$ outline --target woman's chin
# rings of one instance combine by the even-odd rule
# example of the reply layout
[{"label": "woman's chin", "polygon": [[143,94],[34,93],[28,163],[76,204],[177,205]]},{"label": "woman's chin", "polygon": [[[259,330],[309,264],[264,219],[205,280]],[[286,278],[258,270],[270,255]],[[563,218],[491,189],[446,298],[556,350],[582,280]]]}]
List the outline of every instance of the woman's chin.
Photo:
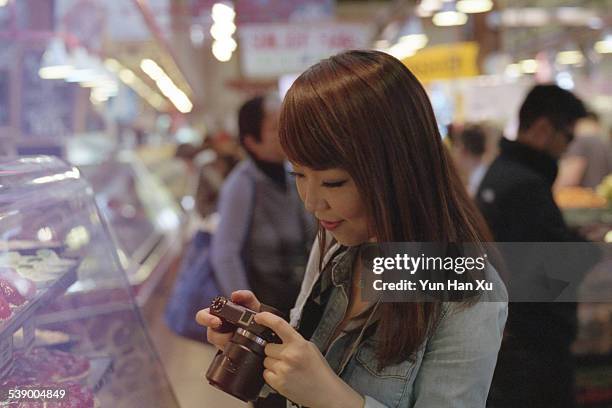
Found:
[{"label": "woman's chin", "polygon": [[344,234],[331,232],[331,234],[338,243],[344,246],[355,246],[360,245],[368,241],[366,240],[368,239],[360,239],[354,236],[347,236],[347,234]]}]

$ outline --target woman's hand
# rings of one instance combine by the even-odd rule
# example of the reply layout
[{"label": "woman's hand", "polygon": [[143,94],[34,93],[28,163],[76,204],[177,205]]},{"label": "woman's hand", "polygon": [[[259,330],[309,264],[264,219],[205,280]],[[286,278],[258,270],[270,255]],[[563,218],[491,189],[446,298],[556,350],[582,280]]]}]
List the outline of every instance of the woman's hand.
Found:
[{"label": "woman's hand", "polygon": [[334,373],[323,356],[314,344],[306,340],[283,319],[271,313],[263,312],[255,315],[255,322],[270,328],[281,338],[283,344],[268,344],[265,349],[266,357],[264,361],[264,379],[273,388],[287,398],[295,403],[313,408],[324,407],[361,407],[365,404],[363,397],[351,388]]},{"label": "woman's hand", "polygon": [[[198,312],[195,317],[198,324],[208,327],[207,334],[207,338],[208,342],[214,345],[219,349],[223,350],[224,346],[232,337],[233,333],[221,333],[215,330],[216,328],[220,327],[222,323],[219,318],[209,313],[209,307]],[[257,312],[261,309],[261,304],[252,292],[248,290],[240,290],[232,293],[231,296],[231,301],[246,307]]]}]

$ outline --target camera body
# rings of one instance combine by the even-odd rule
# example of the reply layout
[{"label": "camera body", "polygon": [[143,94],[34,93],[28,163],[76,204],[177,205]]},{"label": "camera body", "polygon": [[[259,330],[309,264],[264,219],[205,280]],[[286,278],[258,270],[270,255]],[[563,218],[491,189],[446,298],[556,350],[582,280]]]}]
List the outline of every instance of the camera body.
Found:
[{"label": "camera body", "polygon": [[222,324],[217,331],[234,333],[231,339],[226,345],[223,351],[217,353],[206,373],[206,377],[210,384],[246,402],[256,400],[264,384],[263,373],[264,369],[263,362],[265,355],[264,349],[267,343],[282,343],[275,332],[266,327],[258,324],[253,320],[256,312],[245,307],[234,303],[223,297],[217,296],[212,302],[209,310],[211,314],[221,319]]}]

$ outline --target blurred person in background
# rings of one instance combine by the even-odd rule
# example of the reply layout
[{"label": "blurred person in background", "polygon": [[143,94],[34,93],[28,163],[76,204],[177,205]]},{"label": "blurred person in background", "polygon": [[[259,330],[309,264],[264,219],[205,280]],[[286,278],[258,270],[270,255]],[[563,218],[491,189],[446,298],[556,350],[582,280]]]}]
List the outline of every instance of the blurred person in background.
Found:
[{"label": "blurred person in background", "polygon": [[612,172],[612,148],[601,125],[598,115],[593,112],[589,112],[586,117],[578,121],[575,132],[575,138],[569,146],[560,163],[559,170],[559,175],[555,183],[555,188],[572,187],[578,187],[595,188],[602,181],[604,177]]},{"label": "blurred person in background", "polygon": [[479,186],[487,170],[487,165],[484,158],[487,144],[487,135],[483,126],[474,124],[465,126],[454,138],[452,146],[453,158],[462,178],[471,197],[475,196]]},{"label": "blurred person in background", "polygon": [[[557,175],[557,162],[573,138],[575,124],[587,114],[582,101],[568,91],[554,85],[537,85],[529,92],[520,109],[517,141],[502,139],[500,143],[500,154],[491,164],[478,190],[477,202],[497,242],[574,242],[583,240],[567,227],[560,211],[553,199],[552,187]],[[570,347],[576,336],[577,322],[575,303],[511,303],[504,336],[487,406],[492,408],[539,407],[574,407],[574,365]],[[520,263],[525,259],[505,260]]]},{"label": "blurred person in background", "polygon": [[195,194],[195,206],[197,213],[201,218],[205,218],[216,211],[221,188],[226,178],[234,167],[242,158],[238,143],[224,132],[219,132],[206,136],[202,144],[203,150],[196,156],[194,160],[199,170],[199,172]]}]

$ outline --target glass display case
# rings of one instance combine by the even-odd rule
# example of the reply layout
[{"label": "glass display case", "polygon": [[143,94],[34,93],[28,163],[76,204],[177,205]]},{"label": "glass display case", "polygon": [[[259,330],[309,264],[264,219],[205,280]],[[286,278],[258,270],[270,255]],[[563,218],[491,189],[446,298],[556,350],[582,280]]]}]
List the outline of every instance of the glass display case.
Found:
[{"label": "glass display case", "polygon": [[21,407],[176,407],[177,403],[152,343],[144,327],[131,288],[105,220],[95,203],[93,190],[77,169],[55,158],[40,156],[10,160],[0,159],[0,384],[0,406]]},{"label": "glass display case", "polygon": [[137,156],[129,151],[124,151],[100,163],[78,166],[82,175],[92,186],[99,209],[108,221],[111,233],[116,240],[118,257],[136,294],[138,304],[144,304],[171,261],[179,252],[181,243],[180,228],[184,214],[172,195],[159,179],[147,169]]}]

